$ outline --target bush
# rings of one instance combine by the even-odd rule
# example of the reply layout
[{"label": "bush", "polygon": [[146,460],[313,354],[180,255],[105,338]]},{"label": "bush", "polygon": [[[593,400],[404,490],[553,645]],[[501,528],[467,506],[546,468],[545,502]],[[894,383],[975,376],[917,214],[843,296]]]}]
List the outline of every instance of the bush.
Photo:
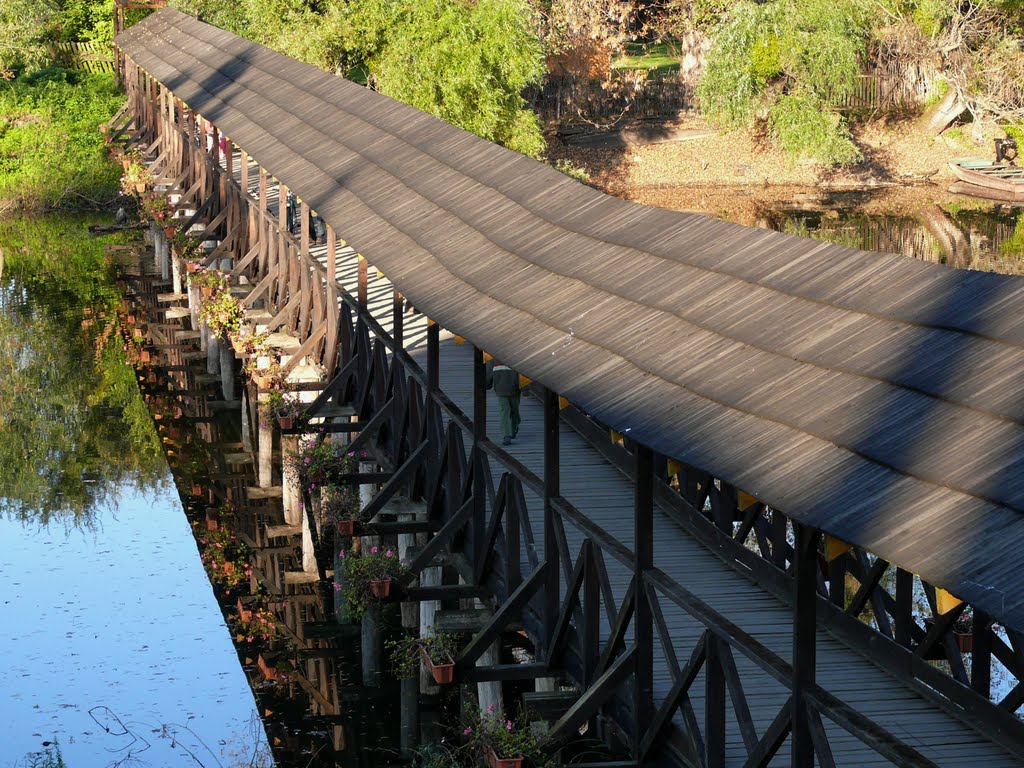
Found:
[{"label": "bush", "polygon": [[78,75],[53,66],[0,85],[0,214],[17,209],[28,210],[99,208],[108,207],[117,196],[120,169],[107,157],[99,126],[111,117],[123,100],[110,75]]},{"label": "bush", "polygon": [[785,150],[793,156],[815,161],[829,166],[851,164],[861,160],[861,154],[851,139],[844,119],[838,114],[828,109],[827,104],[811,94],[797,93],[781,96],[772,107],[769,113],[770,136]]}]

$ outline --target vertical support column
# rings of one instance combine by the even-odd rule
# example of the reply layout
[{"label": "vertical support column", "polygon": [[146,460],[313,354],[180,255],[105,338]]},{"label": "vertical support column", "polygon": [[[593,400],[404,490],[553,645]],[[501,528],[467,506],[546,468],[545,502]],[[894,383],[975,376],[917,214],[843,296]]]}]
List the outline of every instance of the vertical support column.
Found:
[{"label": "vertical support column", "polygon": [[245,150],[240,149],[240,185],[247,198],[249,194],[249,157]]},{"label": "vertical support column", "polygon": [[304,202],[300,200],[300,250],[303,257],[309,257],[310,233],[309,227],[310,213],[309,206]]},{"label": "vertical support column", "polygon": [[357,255],[358,276],[357,297],[359,305],[365,310],[368,306],[368,265],[366,259],[361,255]]},{"label": "vertical support column", "polygon": [[267,172],[263,167],[259,167],[259,207],[261,211],[267,211],[268,205]]},{"label": "vertical support column", "polygon": [[633,736],[634,754],[639,760],[645,725],[653,721],[653,617],[646,593],[645,573],[653,567],[654,548],[653,541],[653,509],[654,487],[653,450],[638,442],[635,446],[635,475],[634,508],[635,544],[634,579],[635,599],[634,635],[637,652],[635,671],[634,704],[635,730]]},{"label": "vertical support column", "polygon": [[981,610],[975,610],[973,620],[973,646],[971,670],[971,684],[974,690],[986,698],[990,698],[991,688],[991,661],[993,641],[992,618]]},{"label": "vertical support column", "polygon": [[791,768],[815,768],[815,754],[811,735],[809,719],[810,714],[804,691],[815,684],[816,670],[816,625],[815,614],[817,571],[817,548],[821,533],[804,525],[794,522],[795,548],[795,590],[793,630]]},{"label": "vertical support column", "polygon": [[912,640],[911,631],[911,624],[913,620],[912,598],[913,594],[913,574],[901,568],[897,568],[895,590],[896,610],[894,620],[894,640],[905,648],[910,648]]},{"label": "vertical support column", "polygon": [[726,764],[725,758],[726,738],[726,698],[724,670],[719,645],[720,639],[709,630],[706,634],[705,690],[705,768],[723,768]]},{"label": "vertical support column", "polygon": [[396,347],[402,348],[404,344],[404,328],[403,315],[404,301],[401,293],[396,289],[393,294],[392,321],[392,337],[395,341]]},{"label": "vertical support column", "polygon": [[473,562],[475,568],[482,562],[486,521],[486,489],[481,448],[481,444],[487,437],[487,412],[486,371],[482,350],[474,345],[473,350],[473,448],[471,452],[473,480],[473,537],[472,544]]},{"label": "vertical support column", "polygon": [[[544,513],[543,550],[546,566],[544,594],[544,610],[543,623],[546,643],[550,643],[560,608],[559,587],[560,583],[559,552],[556,544],[554,499],[560,496],[559,429],[559,402],[557,393],[545,387],[543,392],[544,424],[544,470],[543,474],[544,490]],[[550,647],[546,645],[544,661],[550,661]]]},{"label": "vertical support column", "polygon": [[428,319],[427,336],[427,374],[428,390],[427,409],[429,412],[430,400],[430,396],[438,391],[439,387],[439,335],[440,327],[436,321]]}]

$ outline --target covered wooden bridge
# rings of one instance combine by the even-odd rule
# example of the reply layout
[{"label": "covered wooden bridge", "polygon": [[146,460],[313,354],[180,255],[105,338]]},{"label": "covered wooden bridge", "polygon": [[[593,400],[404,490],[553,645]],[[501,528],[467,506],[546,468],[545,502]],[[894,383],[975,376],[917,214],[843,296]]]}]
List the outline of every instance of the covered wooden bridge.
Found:
[{"label": "covered wooden bridge", "polygon": [[[418,572],[442,552],[462,555],[462,580],[489,588],[495,611],[458,660],[467,681],[562,675],[579,693],[552,729],[555,741],[589,721],[630,754],[630,764],[670,762],[698,765],[1019,765],[1024,758],[1024,731],[1016,714],[1024,699],[1022,571],[1024,567],[1024,403],[1017,387],[1024,360],[1024,279],[951,269],[633,204],[597,192],[545,166],[463,132],[424,113],[171,10],[162,10],[117,36],[130,103],[118,132],[144,148],[160,181],[177,191],[210,248],[208,264],[224,259],[255,324],[293,337],[281,360],[320,369],[324,383],[310,413],[332,406],[352,407],[365,426],[358,437],[386,474],[365,512],[368,521],[398,496],[422,503],[432,538],[412,562]],[[497,447],[482,378],[485,350],[531,379],[522,437],[509,449]],[[537,651],[531,664],[476,666],[492,640],[522,625]],[[300,199],[302,231],[296,240],[286,230],[285,189]],[[312,246],[307,214],[312,209],[329,224],[325,244]],[[971,650],[953,636],[970,615]]]}]

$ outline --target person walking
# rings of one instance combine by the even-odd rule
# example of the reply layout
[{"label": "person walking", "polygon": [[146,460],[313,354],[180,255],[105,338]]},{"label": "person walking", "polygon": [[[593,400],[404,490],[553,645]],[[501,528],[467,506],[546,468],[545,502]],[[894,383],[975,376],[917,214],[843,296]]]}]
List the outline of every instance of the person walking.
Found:
[{"label": "person walking", "polygon": [[520,414],[520,400],[521,394],[518,375],[513,369],[496,359],[492,359],[487,365],[486,385],[488,389],[493,389],[498,401],[502,439],[502,445],[509,446],[517,435],[521,421]]}]

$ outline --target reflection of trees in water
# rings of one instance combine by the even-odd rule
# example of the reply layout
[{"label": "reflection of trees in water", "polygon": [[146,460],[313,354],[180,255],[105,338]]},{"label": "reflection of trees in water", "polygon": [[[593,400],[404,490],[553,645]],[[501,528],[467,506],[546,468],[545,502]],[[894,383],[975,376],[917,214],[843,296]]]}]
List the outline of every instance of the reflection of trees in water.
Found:
[{"label": "reflection of trees in water", "polygon": [[923,260],[944,263],[958,268],[1016,274],[1024,273],[1024,213],[1010,214],[986,210],[959,210],[949,213],[936,204],[921,208],[913,215],[871,215],[858,212],[847,213],[825,212],[785,211],[775,213],[771,226],[785,232],[861,249],[903,255]]},{"label": "reflection of trees in water", "polygon": [[0,512],[45,523],[55,516],[71,516],[76,523],[87,522],[95,507],[114,501],[113,495],[122,483],[132,483],[140,487],[152,484],[162,471],[160,448],[149,414],[138,392],[133,370],[127,366],[114,310],[118,297],[103,259],[104,240],[86,235],[84,220],[63,217],[0,221],[0,245],[6,252],[4,271],[0,279]]}]

